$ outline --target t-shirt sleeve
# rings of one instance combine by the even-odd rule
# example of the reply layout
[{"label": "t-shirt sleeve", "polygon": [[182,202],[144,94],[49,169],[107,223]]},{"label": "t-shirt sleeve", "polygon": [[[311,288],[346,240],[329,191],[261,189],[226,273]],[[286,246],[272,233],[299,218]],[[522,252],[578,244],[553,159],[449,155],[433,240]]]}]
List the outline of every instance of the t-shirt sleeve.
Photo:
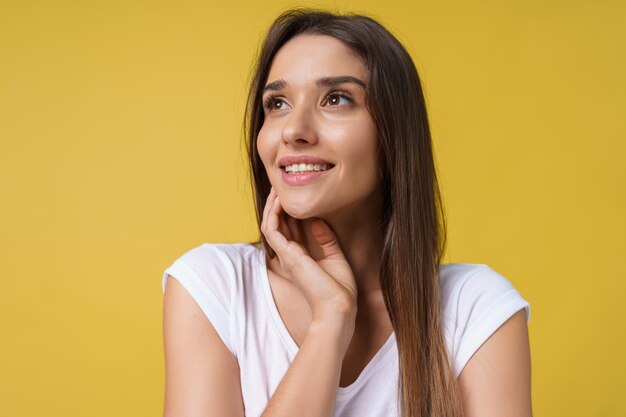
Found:
[{"label": "t-shirt sleeve", "polygon": [[461,269],[460,263],[451,267],[443,287],[444,309],[444,328],[449,350],[452,358],[456,377],[458,377],[470,358],[495,331],[519,310],[524,309],[528,323],[530,319],[530,305],[506,278],[486,265],[472,264],[465,264],[466,268]]},{"label": "t-shirt sleeve", "polygon": [[231,303],[233,296],[233,286],[236,272],[233,268],[226,253],[216,244],[204,244],[189,251],[176,260],[164,271],[162,279],[162,291],[165,292],[166,280],[170,277],[176,279],[187,291],[195,301],[216,330],[221,339],[232,354],[236,357],[236,351],[231,333],[230,319]]}]

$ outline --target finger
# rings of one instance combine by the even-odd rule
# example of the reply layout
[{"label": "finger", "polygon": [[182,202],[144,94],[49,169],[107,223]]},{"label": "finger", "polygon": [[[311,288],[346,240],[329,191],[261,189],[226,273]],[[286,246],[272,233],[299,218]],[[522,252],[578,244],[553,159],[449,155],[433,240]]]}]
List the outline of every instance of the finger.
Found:
[{"label": "finger", "polygon": [[272,187],[268,196],[264,210],[261,229],[264,236],[269,245],[274,251],[281,261],[283,263],[285,248],[288,244],[288,241],[282,233],[276,227],[276,215],[277,217],[276,209],[280,210],[281,206],[277,206],[278,200],[277,194],[273,187]]},{"label": "finger", "polygon": [[269,209],[268,204],[269,206],[272,190],[271,192],[271,189],[266,198],[263,208],[261,228],[264,232],[267,215],[267,213]]},{"label": "finger", "polygon": [[317,265],[309,255],[303,245],[298,242],[291,240],[287,240],[286,238],[278,228],[279,219],[279,215],[284,212],[279,198],[276,198],[273,206],[268,214],[268,225],[267,223],[268,234],[273,241],[273,247],[278,254],[281,260],[288,270],[297,270],[302,269],[303,264],[307,264],[309,269],[313,268],[321,271],[320,266],[314,266],[310,263]]},{"label": "finger", "polygon": [[338,240],[335,234],[325,221],[316,217],[311,223],[311,232],[313,236],[322,249],[325,258],[339,257],[337,256],[344,257],[344,256]]},{"label": "finger", "polygon": [[280,204],[279,196],[275,196],[272,202],[268,204],[268,210],[266,220],[266,228],[268,232],[279,232],[284,236],[280,230],[280,215],[282,210],[282,206]]},{"label": "finger", "polygon": [[[284,210],[278,196],[277,195],[272,204],[268,204],[269,207],[266,218],[266,238],[278,256],[282,265],[297,278],[295,282],[306,295],[309,300],[320,299],[313,294],[330,290],[320,282],[320,277],[326,276],[330,279],[325,285],[333,285],[328,282],[334,282],[317,262],[311,257],[303,245],[297,241],[287,239],[280,229],[280,214],[288,215]],[[302,220],[291,218],[291,221],[302,238],[305,238],[304,228]]]},{"label": "finger", "polygon": [[288,242],[285,237],[279,229],[279,216],[281,209],[280,203],[277,196],[272,203],[267,205],[269,206],[266,218],[265,235],[273,248],[279,255],[283,253]]},{"label": "finger", "polygon": [[275,196],[274,188],[272,186],[269,192],[264,206],[262,219],[261,226],[261,230],[264,234],[266,227],[268,214],[270,210],[274,200]]},{"label": "finger", "polygon": [[299,225],[298,227],[299,220],[294,218],[291,216],[287,215],[287,224],[291,234],[292,238],[291,240],[294,240],[298,242],[302,242],[302,236],[300,232]]},{"label": "finger", "polygon": [[287,240],[293,240],[293,236],[289,227],[288,220],[290,217],[284,210],[281,204],[281,211],[278,216],[279,226],[279,231],[284,235]]}]

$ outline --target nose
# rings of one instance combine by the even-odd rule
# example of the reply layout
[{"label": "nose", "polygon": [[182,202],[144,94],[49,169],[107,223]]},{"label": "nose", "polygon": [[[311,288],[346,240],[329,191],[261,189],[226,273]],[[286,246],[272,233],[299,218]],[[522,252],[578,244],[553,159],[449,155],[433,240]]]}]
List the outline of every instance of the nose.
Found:
[{"label": "nose", "polygon": [[304,105],[300,105],[291,110],[285,118],[281,133],[283,142],[286,144],[297,145],[303,145],[316,143],[318,139],[317,136],[314,113]]}]

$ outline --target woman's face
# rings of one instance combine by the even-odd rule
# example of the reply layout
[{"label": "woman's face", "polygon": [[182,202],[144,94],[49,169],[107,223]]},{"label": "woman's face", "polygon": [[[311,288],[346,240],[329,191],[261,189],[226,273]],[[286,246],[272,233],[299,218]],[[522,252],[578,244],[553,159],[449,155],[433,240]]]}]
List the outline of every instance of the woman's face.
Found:
[{"label": "woman's face", "polygon": [[272,63],[263,95],[265,119],[257,139],[257,148],[269,178],[279,197],[284,210],[294,218],[324,217],[334,214],[366,209],[378,187],[377,141],[374,122],[366,107],[365,85],[368,81],[368,70],[363,60],[340,41],[332,37],[323,35],[299,35],[287,42],[277,53]]}]

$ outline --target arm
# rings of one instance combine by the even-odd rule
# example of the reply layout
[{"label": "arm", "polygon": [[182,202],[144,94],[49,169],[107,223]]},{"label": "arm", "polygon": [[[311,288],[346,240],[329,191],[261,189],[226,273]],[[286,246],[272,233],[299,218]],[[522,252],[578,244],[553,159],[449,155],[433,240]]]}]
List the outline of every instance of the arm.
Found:
[{"label": "arm", "polygon": [[465,411],[465,417],[532,417],[531,394],[531,372],[529,338],[525,312],[523,308],[506,321],[476,352],[470,359],[458,378]]},{"label": "arm", "polygon": [[166,371],[164,417],[244,417],[244,409],[240,385],[238,364],[196,302],[180,283],[171,276],[167,279],[164,297],[163,324]]},{"label": "arm", "polygon": [[[309,221],[299,221],[283,212],[277,192],[272,188],[267,198],[261,229],[267,240],[276,253],[280,262],[302,292],[311,309],[313,318],[299,352],[277,388],[262,416],[267,417],[331,417],[334,410],[343,359],[354,333],[357,308],[357,286],[351,267],[344,255],[336,236],[327,223],[320,219]],[[309,255],[309,249],[318,254],[315,260]]]},{"label": "arm", "polygon": [[340,378],[343,359],[347,348],[346,335],[351,336],[354,319],[345,320],[340,319],[335,321],[314,322],[309,326],[303,343],[293,362],[273,395],[262,417],[287,417],[291,416],[312,417],[329,417],[333,415]]}]

